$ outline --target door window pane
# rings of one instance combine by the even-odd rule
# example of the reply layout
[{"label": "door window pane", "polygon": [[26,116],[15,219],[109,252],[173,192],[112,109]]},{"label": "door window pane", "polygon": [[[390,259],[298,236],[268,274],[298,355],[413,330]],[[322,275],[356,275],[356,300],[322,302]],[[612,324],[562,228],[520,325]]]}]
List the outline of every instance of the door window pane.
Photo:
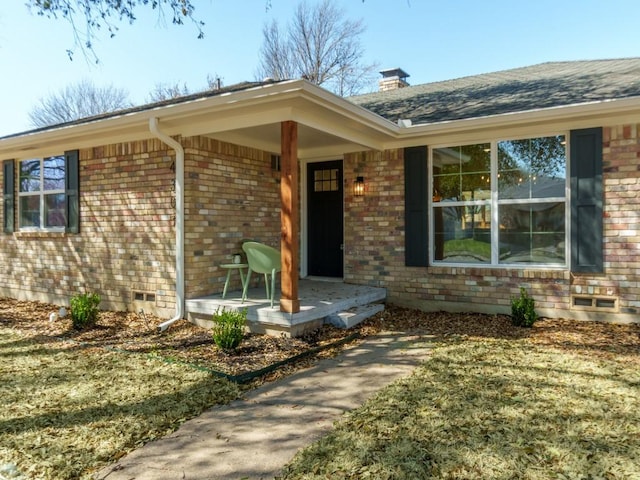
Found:
[{"label": "door window pane", "polygon": [[314,192],[324,192],[337,191],[339,190],[338,183],[339,179],[338,176],[338,169],[326,169],[322,170],[316,170],[314,173]]}]

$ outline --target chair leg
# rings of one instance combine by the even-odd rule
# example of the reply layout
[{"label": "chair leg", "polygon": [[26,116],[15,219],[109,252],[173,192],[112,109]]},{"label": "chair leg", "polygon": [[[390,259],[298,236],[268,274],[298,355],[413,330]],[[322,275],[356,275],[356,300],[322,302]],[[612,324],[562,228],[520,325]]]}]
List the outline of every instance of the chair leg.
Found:
[{"label": "chair leg", "polygon": [[276,273],[275,269],[274,269],[271,274],[271,294],[270,298],[271,302],[271,308],[273,308],[274,299],[275,285],[275,281]]},{"label": "chair leg", "polygon": [[247,292],[250,281],[252,270],[251,272],[251,268],[248,268],[247,275],[243,286],[242,301],[243,304],[247,297]]},{"label": "chair leg", "polygon": [[267,273],[264,274],[265,284],[266,294],[267,298],[270,298],[269,288],[268,275]]}]

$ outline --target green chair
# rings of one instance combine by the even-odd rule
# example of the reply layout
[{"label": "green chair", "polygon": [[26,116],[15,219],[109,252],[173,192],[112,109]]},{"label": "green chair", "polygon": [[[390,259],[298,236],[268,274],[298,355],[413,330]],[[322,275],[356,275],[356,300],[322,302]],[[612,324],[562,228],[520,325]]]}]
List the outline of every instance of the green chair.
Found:
[{"label": "green chair", "polygon": [[[281,271],[281,256],[279,251],[267,245],[256,242],[245,242],[242,246],[247,258],[247,262],[249,266],[243,289],[242,299],[243,303],[247,296],[247,292],[252,272],[260,273],[264,274],[266,293],[271,302],[271,307],[273,307],[274,299],[276,273]],[[269,285],[269,275],[271,275],[270,284],[271,282],[271,289]]]}]

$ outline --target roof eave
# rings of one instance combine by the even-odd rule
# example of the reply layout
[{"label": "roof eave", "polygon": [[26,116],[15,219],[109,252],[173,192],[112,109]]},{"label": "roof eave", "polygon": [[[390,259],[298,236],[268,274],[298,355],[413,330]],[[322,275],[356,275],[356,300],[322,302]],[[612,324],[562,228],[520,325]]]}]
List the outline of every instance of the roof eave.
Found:
[{"label": "roof eave", "polygon": [[[0,138],[0,158],[22,157],[26,155],[50,154],[52,150],[68,148],[88,148],[92,146],[146,139],[152,137],[148,129],[149,118],[156,117],[162,122],[164,131],[170,135],[179,135],[199,129],[189,125],[190,119],[196,117],[202,118],[208,115],[216,119],[220,114],[236,111],[241,108],[249,111],[261,108],[273,112],[268,121],[294,120],[325,127],[338,133],[340,125],[357,124],[359,128],[352,128],[354,139],[368,148],[382,148],[382,143],[392,139],[397,131],[395,124],[367,110],[304,80],[291,80],[213,96],[202,97],[182,102],[152,107],[94,119],[88,119],[84,122],[60,125],[43,130],[35,130]],[[325,114],[326,119],[314,118],[314,114],[306,106],[316,107]],[[212,128],[225,128],[224,122],[211,122]],[[299,102],[298,108],[290,108],[292,98]],[[333,117],[333,121],[327,121],[328,116]],[[260,121],[266,121],[262,115]]]},{"label": "roof eave", "polygon": [[561,128],[584,128],[602,126],[611,121],[619,123],[625,123],[629,122],[640,123],[640,97],[631,97],[622,99],[615,99],[554,107],[465,119],[437,122],[425,124],[418,124],[400,128],[395,139],[391,142],[385,144],[385,148],[397,148],[401,146],[413,146],[421,144],[430,139],[456,135],[475,136],[494,130],[504,130],[526,128],[556,129]]},{"label": "roof eave", "polygon": [[[640,123],[640,97],[607,100],[465,119],[402,127],[364,108],[304,80],[293,80],[166,105],[158,106],[96,119],[0,138],[0,159],[42,155],[71,148],[82,148],[152,138],[148,128],[149,118],[158,117],[166,133],[173,135],[204,133],[204,128],[212,128],[211,133],[228,128],[240,128],[244,125],[292,120],[344,139],[354,145],[362,145],[363,149],[379,150],[431,143],[436,139],[448,137],[479,137],[491,130],[502,129],[506,131],[518,128],[583,128],[603,125],[608,121]],[[237,116],[236,122],[230,122],[228,117],[238,111],[247,112]],[[205,123],[195,125],[196,117]],[[258,111],[262,115],[250,115]]]}]

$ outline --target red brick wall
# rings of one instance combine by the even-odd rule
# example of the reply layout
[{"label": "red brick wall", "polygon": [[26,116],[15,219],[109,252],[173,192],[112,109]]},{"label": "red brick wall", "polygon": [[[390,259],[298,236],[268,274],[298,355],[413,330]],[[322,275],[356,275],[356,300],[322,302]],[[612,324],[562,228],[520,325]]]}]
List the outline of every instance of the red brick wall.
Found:
[{"label": "red brick wall", "polygon": [[[227,271],[218,267],[223,263],[230,263],[232,254],[241,251],[242,239],[254,239],[278,248],[280,240],[280,221],[279,172],[271,170],[270,153],[223,143],[202,137],[185,138],[185,174],[186,284],[187,298],[191,298],[221,292]],[[232,274],[233,283],[229,288],[240,289],[239,275]]]},{"label": "red brick wall", "polygon": [[[428,309],[509,311],[510,299],[522,285],[535,297],[537,307],[546,315],[612,319],[613,314],[599,314],[570,308],[572,295],[589,295],[615,299],[619,313],[614,317],[623,320],[637,319],[640,307],[640,125],[624,125],[604,128],[605,256],[605,275],[570,275],[568,271],[548,271],[537,269],[489,269],[454,267],[404,267],[404,176],[402,149],[345,155],[345,282],[387,287],[390,301]],[[0,259],[0,295],[66,304],[72,295],[91,289],[103,295],[103,308],[137,309],[140,305],[132,301],[132,290],[154,294],[154,303],[144,308],[167,317],[174,311],[175,255],[174,209],[172,199],[174,153],[160,141],[150,140],[80,150],[81,231],[79,235],[44,233],[1,234]],[[186,296],[191,298],[221,291],[226,272],[218,267],[240,250],[241,240],[250,237],[277,247],[280,238],[279,173],[271,170],[269,153],[196,137],[180,139],[185,148]],[[355,176],[365,176],[367,195],[353,198],[351,184]],[[240,288],[237,278],[232,288]]]},{"label": "red brick wall", "polygon": [[87,291],[98,292],[102,297],[101,308],[124,310],[131,305],[132,289],[155,294],[154,310],[170,312],[174,308],[173,211],[171,204],[171,188],[174,174],[170,169],[171,161],[167,147],[159,141],[150,140],[80,150],[80,234],[17,232],[13,234],[3,234],[0,266],[7,275],[0,276],[0,294],[17,298],[67,304],[71,296]]},{"label": "red brick wall", "polygon": [[[604,128],[605,275],[572,275],[567,271],[546,271],[542,269],[435,267],[404,267],[404,175],[402,150],[353,154],[345,156],[345,180],[360,175],[365,177],[368,191],[365,197],[352,197],[346,180],[345,231],[345,282],[387,287],[390,301],[429,310],[468,310],[484,312],[510,312],[510,300],[523,285],[535,299],[538,311],[546,316],[623,321],[640,321],[640,219],[640,124]],[[615,312],[572,307],[572,295],[602,297],[616,302]]]},{"label": "red brick wall", "polygon": [[[137,311],[141,308],[164,317],[172,316],[175,310],[175,231],[174,172],[171,168],[175,158],[175,152],[157,139],[80,150],[80,234],[17,232],[13,234],[1,234],[0,267],[5,274],[0,277],[0,296],[67,304],[72,295],[94,290],[102,296],[101,308]],[[280,243],[279,173],[271,171],[270,156],[263,152],[197,137],[180,139],[185,149],[185,242],[186,298],[221,292],[226,273],[217,265],[229,262],[232,254],[241,250],[241,239],[252,238],[276,246]],[[134,301],[134,292],[152,295],[151,301]],[[232,288],[241,288],[235,277]]]}]

